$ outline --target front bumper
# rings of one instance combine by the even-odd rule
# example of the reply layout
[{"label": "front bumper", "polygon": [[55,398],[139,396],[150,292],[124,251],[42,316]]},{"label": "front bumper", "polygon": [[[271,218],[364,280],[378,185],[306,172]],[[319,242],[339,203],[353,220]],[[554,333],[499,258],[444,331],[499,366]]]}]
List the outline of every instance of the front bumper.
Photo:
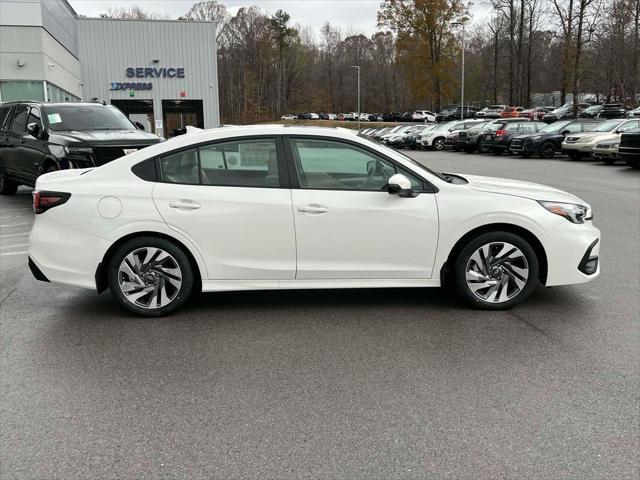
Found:
[{"label": "front bumper", "polygon": [[600,263],[599,252],[601,241],[601,232],[590,221],[579,225],[566,221],[549,231],[544,245],[547,258],[548,269],[547,273],[546,286],[552,286],[585,283],[597,278],[600,272]]},{"label": "front bumper", "polygon": [[561,147],[563,152],[573,152],[589,154],[591,153],[595,144],[593,143],[571,143],[563,142]]},{"label": "front bumper", "polygon": [[618,148],[593,148],[592,152],[592,156],[597,159],[618,159]]}]

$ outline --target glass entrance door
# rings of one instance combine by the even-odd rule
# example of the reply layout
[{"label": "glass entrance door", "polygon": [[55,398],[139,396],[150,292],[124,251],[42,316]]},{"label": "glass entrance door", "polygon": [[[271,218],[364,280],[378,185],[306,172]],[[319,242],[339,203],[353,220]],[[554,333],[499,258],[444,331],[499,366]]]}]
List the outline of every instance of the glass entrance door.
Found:
[{"label": "glass entrance door", "polygon": [[186,126],[191,126],[199,128],[204,128],[203,113],[203,104],[202,100],[162,100],[163,120],[166,138],[170,138],[177,135],[183,134]]},{"label": "glass entrance door", "polygon": [[129,100],[113,99],[110,103],[119,109],[133,122],[142,125],[145,131],[155,133],[155,129],[153,107],[153,100]]}]

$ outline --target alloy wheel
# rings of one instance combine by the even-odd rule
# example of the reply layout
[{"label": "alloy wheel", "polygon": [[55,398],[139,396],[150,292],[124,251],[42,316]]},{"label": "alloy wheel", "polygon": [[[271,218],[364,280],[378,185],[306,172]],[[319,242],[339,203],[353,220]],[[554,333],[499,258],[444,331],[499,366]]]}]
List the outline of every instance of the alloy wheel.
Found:
[{"label": "alloy wheel", "polygon": [[444,144],[444,140],[439,138],[440,139],[436,139],[433,143],[433,147],[434,149],[439,151],[444,149],[445,145]]},{"label": "alloy wheel", "polygon": [[474,295],[485,302],[496,303],[503,303],[517,296],[525,287],[529,278],[529,266],[525,256],[521,250],[512,244],[505,242],[491,242],[480,247],[471,255],[467,263],[465,271],[466,282],[469,289]]},{"label": "alloy wheel", "polygon": [[134,250],[123,258],[118,270],[118,285],[122,293],[127,300],[137,306],[146,309],[155,309],[164,307],[172,302],[179,294],[182,284],[182,272],[176,259],[169,253],[159,248],[153,247],[144,247]]}]

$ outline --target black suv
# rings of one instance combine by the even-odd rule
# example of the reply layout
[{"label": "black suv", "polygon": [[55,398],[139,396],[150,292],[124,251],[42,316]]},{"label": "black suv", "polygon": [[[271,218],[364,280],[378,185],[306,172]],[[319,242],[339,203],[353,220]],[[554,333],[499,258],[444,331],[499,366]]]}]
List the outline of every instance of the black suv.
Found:
[{"label": "black suv", "polygon": [[499,155],[509,150],[512,139],[517,135],[537,132],[546,126],[544,122],[521,121],[512,122],[496,121],[487,130],[482,136],[480,141],[481,147],[483,151],[490,151],[495,155]]},{"label": "black suv", "polygon": [[146,146],[160,142],[161,138],[153,134],[143,131],[136,126],[116,107],[99,103],[58,103],[15,102],[2,104],[0,108],[0,194],[14,195],[19,185],[35,186],[36,178],[41,174],[60,169],[93,167],[101,165]]},{"label": "black suv", "polygon": [[468,153],[472,153],[477,150],[481,153],[485,153],[489,151],[482,147],[481,141],[485,133],[488,133],[494,129],[494,125],[503,125],[515,122],[519,124],[529,122],[529,118],[505,118],[503,119],[488,119],[488,123],[481,123],[480,126],[470,128],[459,132],[457,141],[460,149],[464,150]]},{"label": "black suv", "polygon": [[579,133],[589,130],[599,123],[601,123],[601,120],[585,119],[579,119],[575,120],[561,120],[548,125],[534,133],[523,134],[515,136],[511,142],[509,152],[527,157],[533,154],[538,154],[543,158],[552,159],[557,152],[560,151],[562,142],[568,133]]},{"label": "black suv", "polygon": [[612,119],[625,118],[626,114],[626,110],[622,104],[606,104],[602,106],[602,110],[598,113],[598,117],[604,119]]},{"label": "black suv", "polygon": [[640,168],[640,129],[630,131],[626,132],[621,135],[620,143],[618,153],[620,158],[625,161],[630,166],[636,168]]}]

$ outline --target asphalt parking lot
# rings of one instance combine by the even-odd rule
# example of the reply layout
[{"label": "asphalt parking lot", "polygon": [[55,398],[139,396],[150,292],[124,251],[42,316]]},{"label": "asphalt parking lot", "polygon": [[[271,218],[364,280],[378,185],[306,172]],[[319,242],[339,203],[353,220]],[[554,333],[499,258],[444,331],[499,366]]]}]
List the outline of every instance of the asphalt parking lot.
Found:
[{"label": "asphalt parking lot", "polygon": [[584,285],[539,289],[527,303],[509,312],[471,312],[440,290],[306,291],[209,294],[200,296],[172,317],[151,320],[132,317],[120,310],[109,295],[37,282],[25,265],[27,236],[33,217],[29,190],[0,199],[0,413],[0,477],[32,479],[119,478],[329,479],[414,478],[461,479],[638,479],[640,372],[640,172],[624,166],[606,166],[598,163],[414,151],[413,156],[436,170],[515,178],[553,185],[577,194],[594,205],[595,222],[602,231],[602,275],[597,281]]}]

